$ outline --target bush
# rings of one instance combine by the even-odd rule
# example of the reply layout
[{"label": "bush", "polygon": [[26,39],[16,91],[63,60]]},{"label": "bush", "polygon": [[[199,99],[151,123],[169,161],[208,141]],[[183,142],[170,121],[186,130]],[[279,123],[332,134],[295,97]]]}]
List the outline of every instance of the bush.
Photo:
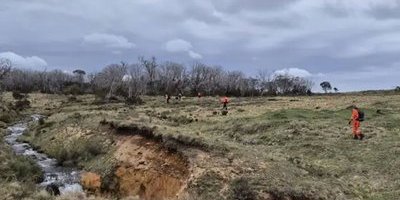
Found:
[{"label": "bush", "polygon": [[223,177],[222,177],[217,173],[213,171],[207,171],[191,183],[189,184],[188,189],[190,193],[194,196],[200,197],[198,198],[201,199],[224,199],[221,195],[221,191],[223,188],[223,181],[224,183]]},{"label": "bush", "polygon": [[22,100],[20,99],[26,98],[26,96],[17,91],[13,91],[12,94],[13,98],[17,100]]},{"label": "bush", "polygon": [[68,102],[77,102],[77,100],[78,100],[76,96],[69,96],[68,98]]},{"label": "bush", "polygon": [[14,156],[10,151],[8,157],[4,158],[2,158],[2,162],[4,162],[0,167],[0,177],[1,179],[10,180],[16,180],[24,182],[28,182],[32,181],[37,183],[42,181],[43,180],[41,168],[35,164],[31,159],[21,156]]},{"label": "bush", "polygon": [[139,105],[144,103],[144,101],[139,97],[129,97],[125,99],[125,103],[128,105]]},{"label": "bush", "polygon": [[104,154],[107,150],[100,139],[96,138],[90,138],[86,140],[79,139],[72,141],[70,145],[66,145],[58,149],[54,156],[58,161],[60,165],[65,166],[74,166],[78,164],[79,162],[84,161],[88,161],[101,154]]},{"label": "bush", "polygon": [[230,191],[229,198],[227,199],[234,200],[255,200],[257,195],[256,194],[254,190],[251,187],[247,179],[246,179],[242,177],[242,178],[235,179],[231,184],[229,193]]},{"label": "bush", "polygon": [[65,88],[64,87],[63,94],[68,95],[79,95],[83,94],[83,90],[82,92],[81,88],[79,84],[75,84],[68,86]]},{"label": "bush", "polygon": [[14,107],[17,110],[21,111],[25,109],[27,109],[31,107],[30,105],[30,101],[26,99],[24,99],[22,100],[16,101]]},{"label": "bush", "polygon": [[0,103],[0,121],[2,121],[6,123],[9,123],[13,121],[17,116],[17,112],[16,114],[15,110],[9,108],[12,108],[13,106],[8,107],[8,106],[1,105],[2,103],[1,101]]}]

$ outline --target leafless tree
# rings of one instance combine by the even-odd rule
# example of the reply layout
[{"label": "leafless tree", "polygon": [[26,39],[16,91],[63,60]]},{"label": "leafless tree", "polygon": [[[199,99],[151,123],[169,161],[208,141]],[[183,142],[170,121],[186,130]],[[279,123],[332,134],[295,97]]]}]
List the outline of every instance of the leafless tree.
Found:
[{"label": "leafless tree", "polygon": [[183,65],[176,63],[171,62],[167,62],[161,65],[160,66],[159,70],[160,88],[161,90],[165,90],[165,93],[172,94],[176,94],[181,92],[183,88],[183,81],[185,77],[186,73],[185,67]]},{"label": "leafless tree", "polygon": [[10,60],[6,59],[0,59],[0,97],[1,99],[1,95],[3,90],[3,80],[5,77],[11,70],[12,65]]},{"label": "leafless tree", "polygon": [[143,66],[139,64],[132,64],[127,67],[127,73],[123,78],[123,80],[126,84],[128,88],[128,99],[136,99],[140,96],[138,95],[144,94],[146,89],[147,77],[145,76],[145,72]]},{"label": "leafless tree", "polygon": [[123,78],[126,74],[127,72],[127,68],[125,64],[113,64],[104,68],[101,72],[97,74],[94,78],[93,84],[94,84],[97,91],[103,94],[105,94],[104,98],[108,100],[115,95],[117,89],[123,86]]},{"label": "leafless tree", "polygon": [[266,93],[268,93],[270,94],[274,92],[274,90],[272,86],[273,85],[271,82],[271,76],[268,72],[267,70],[259,70],[257,75],[256,77],[257,81],[257,85],[256,86],[262,96],[263,95]]},{"label": "leafless tree", "polygon": [[191,89],[193,94],[197,94],[199,92],[203,92],[207,89],[206,88],[208,82],[209,84],[210,76],[212,72],[211,68],[204,64],[198,62],[193,64],[190,74]]},{"label": "leafless tree", "polygon": [[155,92],[155,83],[157,72],[157,66],[156,58],[154,57],[150,58],[152,59],[147,60],[143,57],[139,57],[139,62],[145,69],[147,73],[148,84],[149,92]]}]

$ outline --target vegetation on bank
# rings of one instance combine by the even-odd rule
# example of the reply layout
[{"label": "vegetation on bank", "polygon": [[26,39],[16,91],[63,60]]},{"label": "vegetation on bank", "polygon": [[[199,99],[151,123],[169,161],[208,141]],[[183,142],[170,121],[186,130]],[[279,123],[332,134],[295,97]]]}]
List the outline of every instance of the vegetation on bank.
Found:
[{"label": "vegetation on bank", "polygon": [[[0,128],[0,192],[0,197],[7,200],[22,199],[32,197],[36,199],[41,199],[36,197],[40,197],[41,195],[36,186],[36,183],[39,183],[42,179],[42,172],[40,168],[30,159],[26,157],[22,156],[17,156],[8,145],[5,144],[4,137],[6,133],[6,125],[1,127]],[[5,122],[12,122],[11,118],[10,121]],[[6,108],[5,106],[2,108]]]}]

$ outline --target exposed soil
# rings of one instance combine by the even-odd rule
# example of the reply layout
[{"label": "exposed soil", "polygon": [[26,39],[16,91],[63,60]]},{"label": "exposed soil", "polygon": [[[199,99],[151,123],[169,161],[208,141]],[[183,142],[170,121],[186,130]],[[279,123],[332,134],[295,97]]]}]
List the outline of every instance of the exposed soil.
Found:
[{"label": "exposed soil", "polygon": [[132,196],[137,195],[144,199],[168,199],[175,198],[184,186],[189,174],[189,165],[187,160],[180,154],[170,152],[155,142],[137,135],[133,136],[120,136],[116,144],[118,148],[115,153],[115,157],[120,163],[116,170],[115,174],[118,179],[119,189],[119,194],[123,196]]}]

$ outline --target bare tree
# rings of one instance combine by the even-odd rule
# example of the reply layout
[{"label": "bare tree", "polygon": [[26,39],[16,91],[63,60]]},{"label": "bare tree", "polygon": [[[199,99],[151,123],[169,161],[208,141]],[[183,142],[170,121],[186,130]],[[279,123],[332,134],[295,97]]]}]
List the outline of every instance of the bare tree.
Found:
[{"label": "bare tree", "polygon": [[267,70],[259,70],[257,76],[258,84],[256,86],[258,90],[259,90],[261,95],[264,95],[264,93],[273,91],[272,90],[271,83],[271,77]]},{"label": "bare tree", "polygon": [[4,80],[3,79],[11,70],[12,65],[10,60],[6,59],[0,59],[0,80]]},{"label": "bare tree", "polygon": [[179,93],[182,92],[183,80],[185,77],[185,72],[186,74],[185,68],[183,65],[176,63],[171,62],[167,62],[161,65],[160,64],[159,73],[160,85],[159,89],[164,90],[165,90],[165,93],[171,94],[175,93]]},{"label": "bare tree", "polygon": [[143,94],[144,93],[146,89],[147,77],[145,76],[145,72],[143,66],[139,64],[132,64],[127,67],[127,74],[123,77],[123,81],[127,84],[128,88],[128,99],[131,100],[135,101],[139,100],[139,95]]},{"label": "bare tree", "polygon": [[210,79],[210,75],[212,72],[211,68],[204,64],[196,62],[196,63],[193,64],[190,74],[191,89],[193,94],[197,94],[199,92],[204,92],[206,89],[207,84]]},{"label": "bare tree", "polygon": [[10,60],[6,59],[0,59],[0,98],[1,100],[1,96],[3,89],[3,81],[5,77],[11,70],[12,65]]},{"label": "bare tree", "polygon": [[104,68],[101,72],[97,74],[94,78],[93,84],[94,84],[99,96],[104,96],[105,99],[110,100],[115,94],[117,89],[121,87],[123,82],[123,78],[126,74],[127,70],[127,68],[125,64],[113,64]]},{"label": "bare tree", "polygon": [[156,92],[155,91],[155,83],[157,72],[157,66],[156,58],[154,57],[150,58],[152,59],[147,60],[143,57],[139,57],[139,62],[142,64],[146,71],[147,72],[148,86],[150,93]]}]

